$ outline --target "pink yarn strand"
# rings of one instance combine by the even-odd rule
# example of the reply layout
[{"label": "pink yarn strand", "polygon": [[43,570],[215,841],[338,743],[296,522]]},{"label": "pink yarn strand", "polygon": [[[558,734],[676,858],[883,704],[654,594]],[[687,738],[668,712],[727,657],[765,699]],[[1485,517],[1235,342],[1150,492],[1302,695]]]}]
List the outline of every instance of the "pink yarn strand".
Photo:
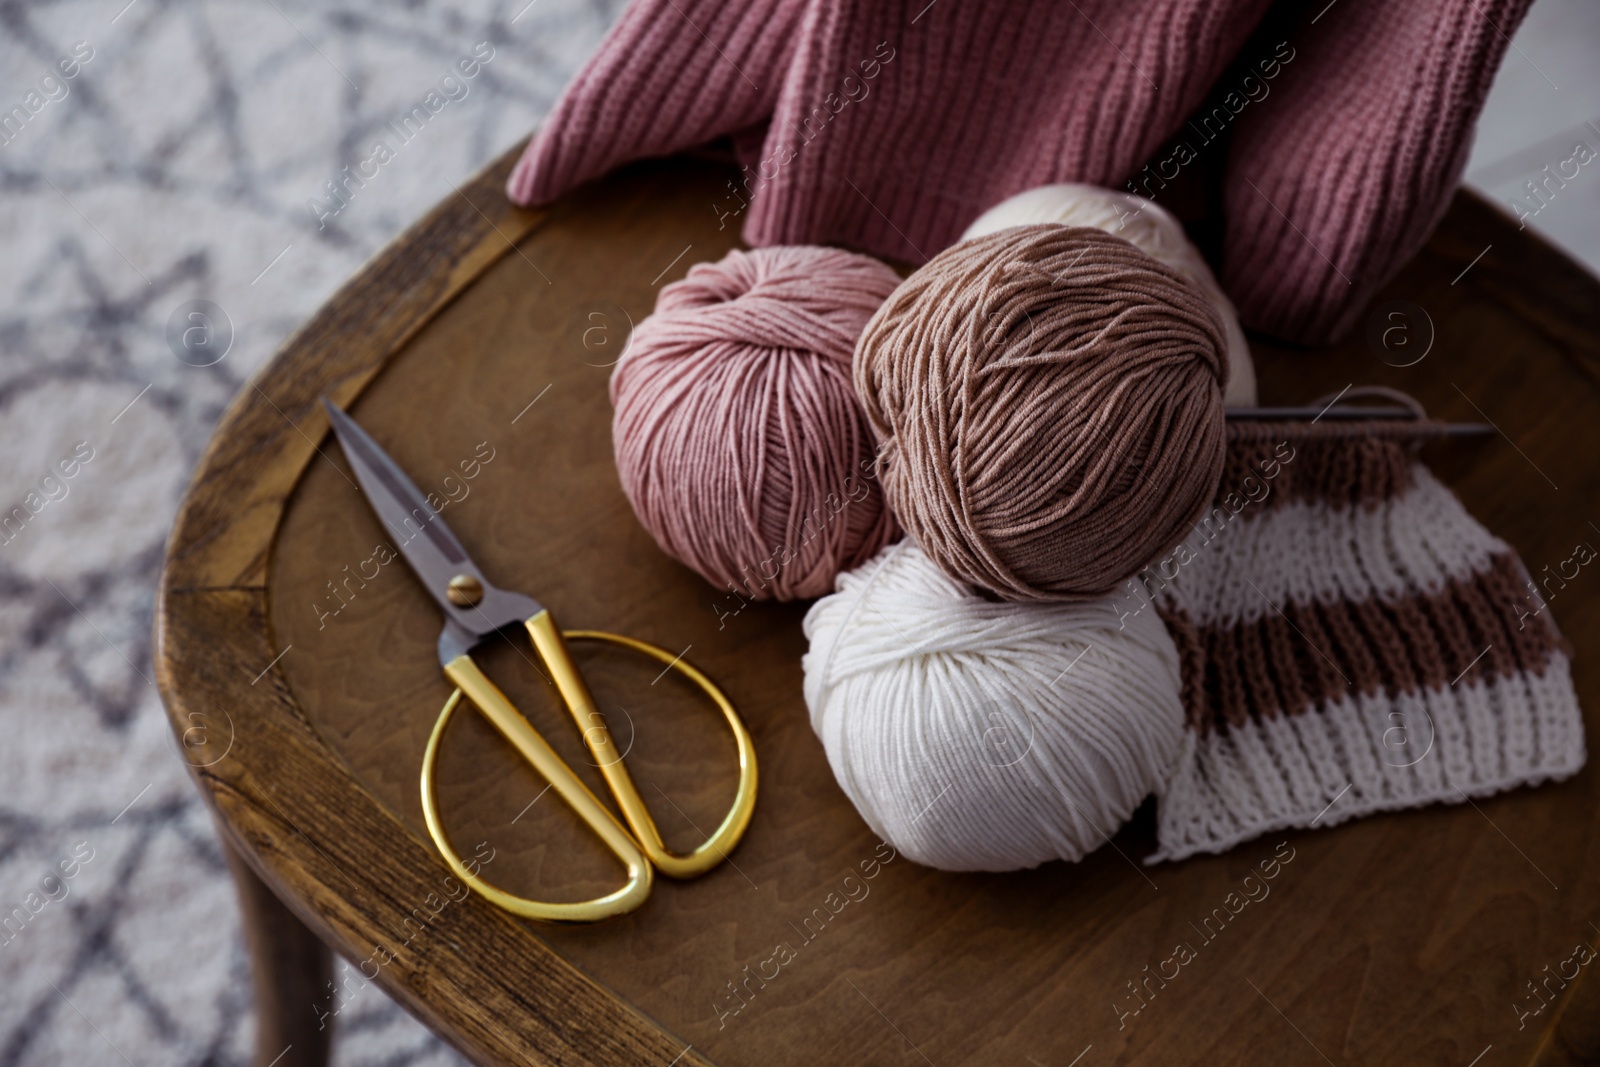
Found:
[{"label": "pink yarn strand", "polygon": [[624,489],[640,520],[664,550],[718,586],[746,597],[785,599],[819,596],[831,590],[837,573],[866,561],[899,533],[872,476],[872,439],[852,385],[851,358],[859,332],[900,280],[887,266],[863,256],[826,248],[786,247],[731,253],[719,263],[699,265],[660,293],[655,314],[640,324],[611,381],[616,459]]}]

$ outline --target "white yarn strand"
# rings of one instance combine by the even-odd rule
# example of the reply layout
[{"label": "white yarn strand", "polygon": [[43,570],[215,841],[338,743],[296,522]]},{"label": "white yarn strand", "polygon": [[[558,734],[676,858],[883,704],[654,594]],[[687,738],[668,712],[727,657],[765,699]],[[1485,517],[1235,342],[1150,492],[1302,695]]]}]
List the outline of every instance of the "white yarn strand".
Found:
[{"label": "white yarn strand", "polygon": [[1180,221],[1149,199],[1085,184],[1066,183],[1039,187],[1020,193],[992,207],[967,227],[962,241],[1015,226],[1044,223],[1097,228],[1126,240],[1151,257],[1178,270],[1204,289],[1213,301],[1222,320],[1228,344],[1229,375],[1224,398],[1228,406],[1255,406],[1257,402],[1256,380],[1249,346],[1235,309],[1197,248],[1189,241]]},{"label": "white yarn strand", "polygon": [[1002,604],[985,600],[945,576],[913,543],[903,541],[838,580],[837,592],[817,602],[806,617],[805,691],[812,723],[842,788],[877,835],[917,862],[947,870],[1014,870],[1057,859],[1075,861],[1104,843],[1148,794],[1157,789],[1178,756],[1183,737],[1177,650],[1155,612],[1128,617],[1125,630],[1109,599],[1069,604]]}]

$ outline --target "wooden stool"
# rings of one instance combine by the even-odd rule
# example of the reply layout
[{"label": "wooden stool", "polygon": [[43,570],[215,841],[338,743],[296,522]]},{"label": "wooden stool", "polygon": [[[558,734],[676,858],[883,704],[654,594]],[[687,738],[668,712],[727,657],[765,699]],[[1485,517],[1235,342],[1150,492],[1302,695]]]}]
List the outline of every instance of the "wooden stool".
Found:
[{"label": "wooden stool", "polygon": [[[607,383],[630,326],[650,312],[660,286],[737,245],[736,226],[717,224],[730,169],[686,159],[635,166],[542,211],[517,210],[501,193],[515,150],[451,196],[350,280],[234,400],[203,458],[171,535],[156,621],[160,685],[176,732],[233,857],[256,967],[262,1065],[322,1064],[339,1012],[374,982],[478,1064],[1079,1064],[1563,1064],[1600,1062],[1600,978],[1547,982],[1580,943],[1600,944],[1600,826],[1592,771],[1558,785],[1248,842],[1228,854],[1145,869],[1135,861],[1154,847],[1148,811],[1085,862],[1005,875],[953,875],[918,867],[875,840],[835,784],[801,701],[802,605],[735,604],[658,550],[630,513],[613,468]],[[453,880],[425,834],[417,780],[427,734],[450,689],[434,659],[439,617],[353,485],[316,400],[345,404],[425,489],[439,492],[449,524],[501,585],[534,593],[569,627],[615,629],[685,653],[728,691],[752,731],[761,763],[761,798],[751,830],[729,862],[694,882],[662,880],[639,912],[593,927],[540,927],[498,911]],[[1432,469],[1538,573],[1600,538],[1600,283],[1470,194],[1461,194],[1427,248],[1379,296],[1424,308],[1380,317],[1379,345],[1359,335],[1328,354],[1255,346],[1264,403],[1303,403],[1352,383],[1392,385],[1418,396],[1438,418],[1495,422],[1503,436],[1430,446]],[[455,722],[441,752],[441,803],[453,840],[499,885],[555,900],[597,895],[616,880],[603,851],[476,714]],[[734,786],[732,742],[687,690],[634,662],[574,646],[670,844],[686,848],[725,810]],[[1571,578],[1550,607],[1575,649],[1575,677],[1592,737],[1600,704],[1600,570]],[[486,668],[576,770],[592,773],[577,735],[522,649],[509,643],[485,654]],[[1157,962],[1284,840],[1294,856],[1270,887],[1169,983],[1146,982]],[[1143,989],[1148,1008],[1118,1025],[1131,986]],[[331,969],[324,944],[349,962]]]}]

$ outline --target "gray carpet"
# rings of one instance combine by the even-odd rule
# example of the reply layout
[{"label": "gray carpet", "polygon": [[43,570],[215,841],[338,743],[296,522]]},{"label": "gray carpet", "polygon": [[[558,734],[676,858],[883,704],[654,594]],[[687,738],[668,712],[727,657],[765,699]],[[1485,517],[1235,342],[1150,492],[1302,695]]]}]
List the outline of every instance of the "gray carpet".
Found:
[{"label": "gray carpet", "polygon": [[[166,533],[188,476],[229,397],[344,278],[457,183],[532,128],[621,7],[611,0],[417,0],[402,4],[101,0],[81,3],[0,2],[0,117],[21,109],[0,132],[0,510],[0,649],[0,921],[0,1057],[0,1065],[245,1065],[253,1038],[249,990],[233,892],[206,812],[188,778],[150,678],[152,598]],[[370,986],[338,1016],[336,1063],[366,1067],[458,1063],[460,1059]],[[372,154],[372,142],[479,45],[494,56],[471,78],[448,83],[446,105],[334,215],[323,184]],[[214,303],[212,349],[183,347],[186,305],[199,299]]]}]

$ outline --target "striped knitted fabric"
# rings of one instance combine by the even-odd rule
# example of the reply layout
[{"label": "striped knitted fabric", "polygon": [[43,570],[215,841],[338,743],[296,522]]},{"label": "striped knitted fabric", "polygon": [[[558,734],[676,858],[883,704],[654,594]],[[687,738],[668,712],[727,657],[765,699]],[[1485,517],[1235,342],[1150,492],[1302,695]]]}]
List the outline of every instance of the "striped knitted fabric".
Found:
[{"label": "striped knitted fabric", "polygon": [[1181,652],[1187,728],[1186,748],[1159,798],[1157,861],[1219,851],[1277,828],[1325,826],[1370,813],[1463,799],[1573,774],[1585,761],[1583,729],[1569,670],[1569,651],[1515,552],[1471,518],[1454,495],[1414,458],[1413,443],[1437,424],[1230,424],[1228,463],[1212,510],[1180,547],[1129,582],[1121,611],[1157,610]]},{"label": "striped knitted fabric", "polygon": [[1002,7],[956,0],[636,0],[558,102],[509,180],[508,193],[518,203],[542,203],[629,160],[668,155],[730,136],[746,162],[744,177],[706,211],[741,224],[749,245],[839,244],[920,265],[947,246],[984,210],[1020,191],[1050,183],[1081,182],[1135,191],[1163,202],[1168,181],[1219,169],[1202,158],[1225,152],[1222,280],[1248,327],[1299,342],[1320,343],[1340,331],[1437,223],[1459,178],[1478,112],[1509,37],[1531,0],[1280,1],[1248,55],[1239,54],[1273,0],[1017,0]]}]

